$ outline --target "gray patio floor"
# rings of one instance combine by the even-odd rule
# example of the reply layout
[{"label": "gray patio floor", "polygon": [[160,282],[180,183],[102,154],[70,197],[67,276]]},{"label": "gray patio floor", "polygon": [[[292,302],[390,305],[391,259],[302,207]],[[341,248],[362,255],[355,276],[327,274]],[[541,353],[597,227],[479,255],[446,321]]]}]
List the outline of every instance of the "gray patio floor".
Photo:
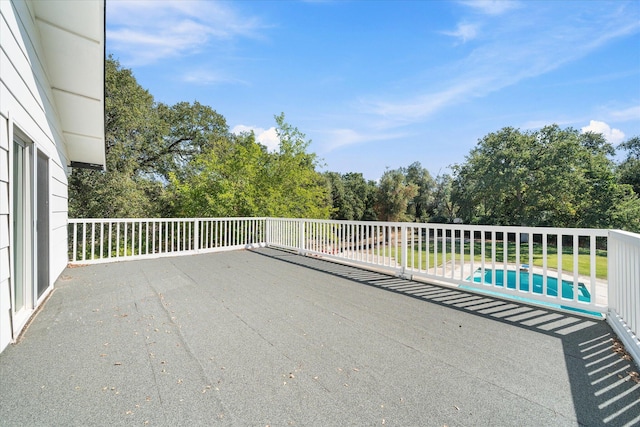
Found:
[{"label": "gray patio floor", "polygon": [[19,341],[0,354],[0,425],[151,425],[326,426],[330,425],[487,426],[640,425],[640,385],[632,377],[639,369],[616,350],[613,333],[605,322],[397,278],[272,249],[262,249],[96,265],[67,269],[57,282],[55,291]]}]

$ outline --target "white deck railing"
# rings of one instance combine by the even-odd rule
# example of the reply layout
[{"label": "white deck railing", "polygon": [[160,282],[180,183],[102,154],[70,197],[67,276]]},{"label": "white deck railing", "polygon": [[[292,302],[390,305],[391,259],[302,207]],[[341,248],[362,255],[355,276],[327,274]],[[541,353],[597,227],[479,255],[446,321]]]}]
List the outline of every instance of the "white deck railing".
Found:
[{"label": "white deck railing", "polygon": [[426,279],[462,286],[466,288],[549,304],[562,308],[572,308],[595,313],[606,313],[608,305],[606,259],[607,230],[509,227],[377,222],[359,222],[293,219],[269,219],[267,223],[268,245],[290,249],[377,268],[387,269],[405,277]]},{"label": "white deck railing", "polygon": [[191,218],[157,219],[146,218],[144,219],[69,219],[69,262],[76,264],[84,264],[128,260],[246,248],[265,244],[265,218]]},{"label": "white deck railing", "polygon": [[595,229],[540,228],[404,223],[268,218],[186,218],[182,219],[69,219],[69,258],[71,263],[83,264],[268,246],[282,248],[391,272],[404,277],[439,282],[479,292],[489,293],[592,315],[607,314],[608,319],[640,365],[640,346],[637,335],[640,324],[640,236],[631,233]]},{"label": "white deck railing", "polygon": [[638,334],[640,330],[640,235],[616,230],[609,232],[609,249],[608,253],[609,273],[609,314],[607,319],[632,355],[639,366],[640,364],[640,338]]}]

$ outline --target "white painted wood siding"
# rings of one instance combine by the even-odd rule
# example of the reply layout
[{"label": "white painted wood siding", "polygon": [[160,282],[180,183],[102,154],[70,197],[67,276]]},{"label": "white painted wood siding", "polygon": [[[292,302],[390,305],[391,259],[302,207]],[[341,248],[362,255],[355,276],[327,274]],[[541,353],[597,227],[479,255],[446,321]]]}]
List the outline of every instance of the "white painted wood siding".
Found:
[{"label": "white painted wood siding", "polygon": [[16,129],[25,135],[30,143],[49,157],[50,219],[50,273],[49,288],[66,266],[67,238],[66,230],[68,205],[67,155],[57,111],[54,104],[40,39],[31,3],[22,1],[2,1],[0,3],[0,234],[0,352],[5,348],[11,338],[9,295],[11,283],[10,271],[11,209],[10,191],[11,179],[9,173],[11,161],[10,152],[12,130]]},{"label": "white painted wood siding", "polygon": [[9,291],[10,281],[10,270],[9,221],[9,152],[7,121],[5,117],[0,116],[0,352],[10,343],[11,333],[10,310],[10,295]]}]

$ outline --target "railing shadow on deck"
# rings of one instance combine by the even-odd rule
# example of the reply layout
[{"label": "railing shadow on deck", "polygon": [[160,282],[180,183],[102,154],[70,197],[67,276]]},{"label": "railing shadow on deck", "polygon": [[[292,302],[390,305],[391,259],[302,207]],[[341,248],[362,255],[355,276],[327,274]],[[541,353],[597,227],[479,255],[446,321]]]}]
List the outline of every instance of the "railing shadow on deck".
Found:
[{"label": "railing shadow on deck", "polygon": [[519,301],[506,300],[445,286],[410,280],[316,257],[304,256],[284,250],[271,248],[267,250],[254,251],[254,253],[281,261],[301,266],[359,283],[488,319],[561,339],[577,418],[581,425],[593,425],[593,420],[599,420],[602,425],[631,426],[640,424],[640,385],[639,370],[632,359],[625,351],[607,322],[569,313],[529,305]]}]

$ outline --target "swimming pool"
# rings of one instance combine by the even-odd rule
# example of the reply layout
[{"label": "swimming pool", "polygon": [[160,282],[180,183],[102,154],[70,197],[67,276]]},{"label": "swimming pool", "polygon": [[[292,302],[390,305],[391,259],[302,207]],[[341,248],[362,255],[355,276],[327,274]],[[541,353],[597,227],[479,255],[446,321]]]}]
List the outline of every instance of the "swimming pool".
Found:
[{"label": "swimming pool", "polygon": [[[510,289],[516,289],[518,274],[520,282],[519,290],[529,292],[529,277],[530,273],[527,271],[506,270],[506,286]],[[484,278],[480,269],[473,274],[473,282],[480,283],[493,284],[493,269],[485,269]],[[532,293],[542,295],[543,291],[544,276],[542,275],[533,273],[531,274],[533,285]],[[574,299],[574,282],[562,280],[561,288],[562,298],[569,299]],[[546,291],[546,295],[558,297],[558,278],[548,276],[546,279],[547,284]],[[578,301],[587,303],[591,302],[591,295],[583,283],[578,283]],[[505,286],[505,270],[495,270],[495,286],[501,287]]]},{"label": "swimming pool", "polygon": [[[488,294],[546,306],[577,312],[600,318],[603,317],[601,313],[563,305],[529,299],[523,296],[505,294],[473,286],[460,285],[460,288],[469,290],[478,291]],[[529,291],[529,271],[523,271],[507,270],[507,288],[512,289],[516,289],[516,274],[520,275],[520,285],[519,289],[523,291]],[[493,269],[485,269],[484,279],[482,276],[481,269],[477,269],[473,276],[473,282],[491,284],[493,279]],[[547,277],[547,282],[546,295],[558,297],[558,279],[554,277]],[[533,273],[533,294],[543,295],[543,288],[544,276],[542,275]],[[578,301],[587,303],[591,303],[591,295],[583,283],[578,283]],[[562,280],[562,298],[573,299],[573,291],[574,287],[573,282]],[[504,287],[504,270],[496,270],[496,282],[495,286]],[[471,276],[466,279],[472,281]]]}]

